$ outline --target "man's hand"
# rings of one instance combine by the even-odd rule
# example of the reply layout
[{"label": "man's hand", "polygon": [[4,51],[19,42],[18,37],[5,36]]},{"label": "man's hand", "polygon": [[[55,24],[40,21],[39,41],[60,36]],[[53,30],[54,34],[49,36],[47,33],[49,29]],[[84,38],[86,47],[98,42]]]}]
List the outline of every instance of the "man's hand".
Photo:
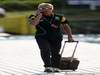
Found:
[{"label": "man's hand", "polygon": [[74,42],[74,39],[72,37],[68,37],[68,42]]},{"label": "man's hand", "polygon": [[37,12],[37,16],[40,16],[38,17],[42,18],[42,10],[38,9]]}]

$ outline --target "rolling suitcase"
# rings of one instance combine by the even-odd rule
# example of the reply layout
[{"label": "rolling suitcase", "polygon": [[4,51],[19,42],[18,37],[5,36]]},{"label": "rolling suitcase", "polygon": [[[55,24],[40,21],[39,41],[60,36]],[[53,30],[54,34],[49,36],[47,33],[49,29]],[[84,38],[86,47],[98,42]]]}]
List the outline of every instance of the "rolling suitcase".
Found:
[{"label": "rolling suitcase", "polygon": [[63,52],[65,47],[66,42],[67,42],[69,41],[65,41],[64,44],[64,45],[61,52],[61,58],[59,68],[62,70],[71,70],[75,71],[78,67],[80,61],[76,58],[74,58],[74,56],[78,43],[78,41],[73,41],[76,42],[76,45],[74,49],[73,53],[71,57],[62,57]]}]

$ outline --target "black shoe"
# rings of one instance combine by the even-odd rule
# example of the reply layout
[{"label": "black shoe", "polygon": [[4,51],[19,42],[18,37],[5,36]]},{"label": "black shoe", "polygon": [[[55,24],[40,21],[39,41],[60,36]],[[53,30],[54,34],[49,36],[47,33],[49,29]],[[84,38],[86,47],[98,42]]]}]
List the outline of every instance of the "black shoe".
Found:
[{"label": "black shoe", "polygon": [[44,71],[45,72],[49,72],[47,73],[54,72],[60,72],[60,70],[58,68],[46,67]]},{"label": "black shoe", "polygon": [[47,73],[53,72],[52,68],[50,67],[46,67],[44,71],[45,72],[49,72]]},{"label": "black shoe", "polygon": [[53,72],[59,72],[61,71],[57,68],[53,68]]}]

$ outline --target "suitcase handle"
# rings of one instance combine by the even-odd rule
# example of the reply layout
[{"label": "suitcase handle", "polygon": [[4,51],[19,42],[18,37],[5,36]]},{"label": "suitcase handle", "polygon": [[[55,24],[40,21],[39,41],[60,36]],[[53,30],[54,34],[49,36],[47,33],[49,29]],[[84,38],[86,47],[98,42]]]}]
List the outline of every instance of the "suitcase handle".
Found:
[{"label": "suitcase handle", "polygon": [[73,42],[77,42],[78,43],[80,41],[75,41],[69,42],[71,41],[65,41],[65,44],[67,42],[72,43]]},{"label": "suitcase handle", "polygon": [[[76,51],[77,46],[79,42],[80,41],[72,41],[77,43],[76,44],[74,50],[72,54],[70,62],[71,61],[72,63],[74,56],[74,55]],[[68,41],[65,41],[61,52],[61,58],[64,51],[65,45],[67,42],[72,43]]]}]

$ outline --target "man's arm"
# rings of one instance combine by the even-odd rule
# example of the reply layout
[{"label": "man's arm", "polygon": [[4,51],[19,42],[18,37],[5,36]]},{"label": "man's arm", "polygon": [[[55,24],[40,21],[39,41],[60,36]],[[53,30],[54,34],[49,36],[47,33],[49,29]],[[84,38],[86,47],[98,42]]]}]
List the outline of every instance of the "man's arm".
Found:
[{"label": "man's arm", "polygon": [[62,20],[62,24],[61,24],[65,33],[68,34],[68,41],[74,41],[72,35],[72,31],[67,20],[65,18]]},{"label": "man's arm", "polygon": [[66,34],[68,34],[68,41],[74,41],[72,36],[72,32],[70,26],[67,24],[62,24],[63,29]]},{"label": "man's arm", "polygon": [[41,17],[42,19],[42,14],[37,15],[34,19],[33,19],[31,23],[33,23],[31,24],[35,26],[39,24]]},{"label": "man's arm", "polygon": [[37,12],[37,15],[36,16],[32,15],[29,16],[29,20],[30,24],[31,24],[35,26],[39,24],[41,17],[42,19],[42,14],[40,10],[38,8]]}]

